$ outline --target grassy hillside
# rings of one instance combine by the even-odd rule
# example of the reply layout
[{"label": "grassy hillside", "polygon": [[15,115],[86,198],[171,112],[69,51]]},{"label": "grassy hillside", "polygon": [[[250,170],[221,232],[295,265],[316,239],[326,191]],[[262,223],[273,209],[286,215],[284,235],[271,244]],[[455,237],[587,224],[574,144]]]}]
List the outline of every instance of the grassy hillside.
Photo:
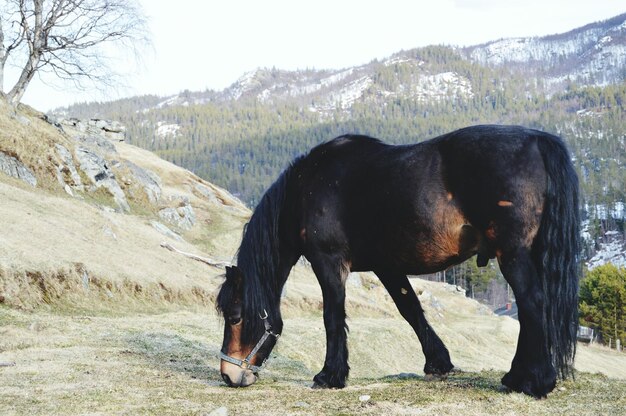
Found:
[{"label": "grassy hillside", "polygon": [[[235,254],[243,225],[250,212],[237,200],[224,191],[186,171],[160,159],[150,153],[123,143],[116,143],[118,162],[130,161],[159,175],[162,189],[161,202],[156,205],[149,204],[144,194],[134,193],[131,185],[125,186],[132,210],[129,214],[113,210],[111,196],[102,187],[93,192],[77,192],[70,197],[56,179],[54,169],[60,162],[53,148],[59,143],[74,151],[76,146],[68,136],[46,122],[35,112],[19,113],[20,121],[6,112],[0,116],[0,150],[13,155],[34,171],[39,183],[35,188],[0,172],[0,215],[3,219],[0,249],[0,300],[11,307],[32,308],[61,301],[65,303],[99,308],[99,300],[116,303],[118,296],[141,300],[150,306],[154,297],[180,301],[209,303],[221,270],[187,260],[160,247],[160,242],[167,241],[181,250],[203,254],[217,259],[230,260]],[[191,230],[178,230],[181,238],[172,238],[159,233],[152,223],[161,220],[156,213],[160,207],[185,197],[194,209],[197,223]],[[195,190],[199,184],[211,189],[217,196],[216,200],[207,200]],[[115,173],[123,180],[125,172],[121,169]]]},{"label": "grassy hillside", "polygon": [[[546,401],[537,401],[518,394],[502,393],[498,380],[509,367],[515,348],[519,323],[509,318],[497,317],[479,303],[465,297],[455,286],[417,280],[412,281],[432,324],[451,351],[453,362],[464,371],[440,382],[425,382],[422,371],[424,361],[416,335],[399,316],[387,293],[372,274],[353,275],[347,281],[351,377],[348,389],[321,391],[310,389],[312,377],[322,367],[325,347],[320,288],[307,266],[298,265],[288,280],[282,302],[286,329],[257,385],[240,391],[224,387],[218,373],[222,326],[212,304],[224,272],[159,247],[164,240],[182,250],[227,261],[234,256],[248,211],[226,192],[147,152],[124,143],[114,143],[119,168],[115,173],[130,201],[130,212],[115,209],[110,195],[100,188],[68,194],[56,178],[55,168],[60,162],[53,146],[59,142],[75,153],[78,145],[70,136],[44,121],[38,113],[27,109],[16,114],[0,110],[0,151],[13,154],[35,173],[39,184],[35,187],[0,172],[0,414],[207,414],[224,405],[230,414],[492,414],[617,413],[626,406],[626,356],[605,349],[580,346],[576,366],[580,373],[575,381],[562,382]],[[198,218],[190,230],[175,228],[181,239],[164,236],[153,227],[159,208],[182,199],[188,200]],[[162,195],[159,204],[149,203],[123,167],[127,160],[160,176]],[[199,194],[197,184],[212,188],[215,200]]]}]

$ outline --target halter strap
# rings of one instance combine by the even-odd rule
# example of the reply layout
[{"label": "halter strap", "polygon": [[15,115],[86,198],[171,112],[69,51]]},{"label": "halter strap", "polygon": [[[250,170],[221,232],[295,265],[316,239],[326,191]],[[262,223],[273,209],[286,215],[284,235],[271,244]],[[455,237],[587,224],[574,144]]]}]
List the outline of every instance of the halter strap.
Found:
[{"label": "halter strap", "polygon": [[249,369],[255,373],[260,371],[263,365],[260,366],[252,365],[250,363],[252,359],[258,352],[263,345],[270,336],[274,336],[277,340],[280,336],[280,334],[277,334],[271,331],[271,326],[267,320],[268,314],[264,309],[264,316],[259,315],[262,320],[263,320],[265,328],[265,332],[261,338],[252,350],[245,359],[241,360],[228,356],[224,352],[220,352],[220,358],[223,360],[238,366],[243,369]]}]

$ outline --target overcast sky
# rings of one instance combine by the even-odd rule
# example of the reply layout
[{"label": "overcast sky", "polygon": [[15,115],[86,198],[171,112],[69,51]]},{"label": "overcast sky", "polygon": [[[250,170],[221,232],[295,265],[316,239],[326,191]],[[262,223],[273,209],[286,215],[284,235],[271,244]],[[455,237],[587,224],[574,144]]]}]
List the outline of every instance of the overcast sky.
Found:
[{"label": "overcast sky", "polygon": [[[226,0],[214,1],[192,0],[141,0],[144,10],[148,18],[153,46],[143,48],[141,65],[125,70],[127,87],[112,91],[73,91],[68,87],[61,90],[48,87],[37,80],[33,81],[23,101],[42,111],[79,101],[108,100],[140,94],[168,95],[184,90],[223,89],[231,84],[244,73],[260,67],[274,67],[288,70],[311,68],[340,68],[367,63],[375,58],[383,58],[401,50],[434,44],[471,45],[505,37],[536,36],[558,33],[626,12],[624,1],[611,0],[388,0],[377,2],[362,0],[321,0],[302,2],[291,0]],[[126,64],[120,63],[119,68],[125,68]]]}]

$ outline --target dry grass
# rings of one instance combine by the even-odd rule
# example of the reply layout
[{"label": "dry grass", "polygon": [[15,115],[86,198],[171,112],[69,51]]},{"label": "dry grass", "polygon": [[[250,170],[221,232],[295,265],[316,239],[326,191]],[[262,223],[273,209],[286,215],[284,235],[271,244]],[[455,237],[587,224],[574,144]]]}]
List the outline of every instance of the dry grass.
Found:
[{"label": "dry grass", "polygon": [[53,146],[58,143],[69,148],[73,148],[70,139],[61,134],[59,130],[42,119],[43,115],[27,106],[20,106],[21,110],[17,113],[0,102],[0,151],[15,157],[31,169],[37,178],[39,187],[54,192],[61,192],[62,188],[56,179],[55,167],[61,162]]},{"label": "dry grass", "polygon": [[[28,313],[0,308],[0,361],[16,362],[16,366],[0,368],[0,413],[4,415],[23,414],[205,414],[221,406],[227,407],[231,414],[497,414],[619,414],[626,405],[626,381],[586,373],[578,375],[576,381],[562,382],[547,400],[537,401],[521,394],[505,394],[500,387],[499,380],[503,373],[500,369],[454,374],[446,381],[426,383],[421,374],[417,342],[406,337],[407,329],[399,320],[353,319],[350,347],[353,369],[349,387],[343,390],[315,390],[310,388],[312,377],[322,364],[323,340],[320,319],[286,319],[285,333],[259,383],[247,389],[228,389],[220,380],[218,372],[218,352],[221,335],[220,321],[210,310],[190,312],[186,311],[141,315],[112,316],[62,315],[42,312]],[[363,395],[372,396],[365,403],[358,399]],[[392,359],[397,355],[405,358],[401,363]],[[384,334],[393,335],[386,340]],[[405,351],[412,345],[412,352]],[[459,364],[470,366],[461,360]]]}]

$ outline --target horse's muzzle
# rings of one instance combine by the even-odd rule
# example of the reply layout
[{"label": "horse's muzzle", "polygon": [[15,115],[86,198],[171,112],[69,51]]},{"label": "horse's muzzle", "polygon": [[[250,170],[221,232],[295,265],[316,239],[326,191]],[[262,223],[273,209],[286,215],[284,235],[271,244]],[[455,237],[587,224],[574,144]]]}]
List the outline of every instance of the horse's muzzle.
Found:
[{"label": "horse's muzzle", "polygon": [[245,387],[249,386],[253,384],[257,381],[257,376],[249,369],[243,369],[232,364],[228,363],[222,362],[221,369],[221,374],[222,378],[229,387]]}]

